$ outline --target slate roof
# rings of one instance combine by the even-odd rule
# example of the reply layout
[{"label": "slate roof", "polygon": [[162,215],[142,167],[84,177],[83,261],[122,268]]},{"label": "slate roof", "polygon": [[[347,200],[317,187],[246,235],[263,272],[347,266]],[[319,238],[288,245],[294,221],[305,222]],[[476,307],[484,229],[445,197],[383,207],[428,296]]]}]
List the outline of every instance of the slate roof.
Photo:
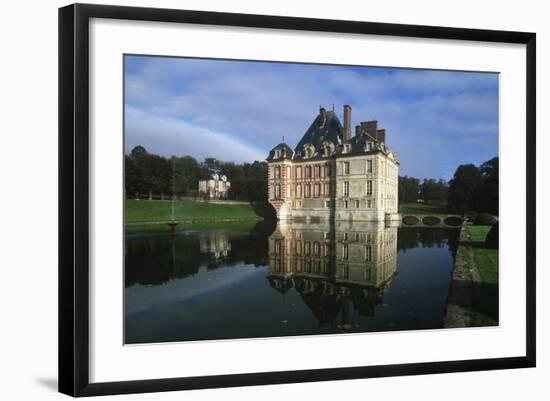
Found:
[{"label": "slate roof", "polygon": [[[267,161],[274,161],[275,150],[281,150],[281,156],[276,160],[285,159],[290,159],[298,161],[303,160],[313,160],[327,158],[324,154],[324,142],[328,140],[334,145],[334,153],[330,156],[342,157],[377,153],[382,152],[386,154],[390,153],[385,147],[384,143],[379,141],[371,136],[364,130],[352,137],[348,143],[350,147],[349,151],[344,153],[343,138],[344,129],[337,115],[334,111],[324,111],[325,121],[322,121],[323,117],[323,113],[319,113],[304,134],[294,149],[294,151],[285,143],[281,143],[274,147],[270,152]],[[305,158],[304,149],[305,144],[311,144],[314,149],[314,154],[310,157]],[[366,150],[368,141],[372,144],[370,150]]]},{"label": "slate roof", "polygon": [[[343,134],[343,127],[335,112],[333,111],[326,111],[326,117],[324,123],[322,120],[322,115],[318,114],[295,148],[295,159],[303,158],[303,153],[304,145],[308,144],[308,143],[313,145],[316,153],[323,154],[323,142],[327,140],[331,141],[336,146],[342,142]],[[301,156],[297,153],[301,151]]]},{"label": "slate roof", "polygon": [[279,159],[292,159],[294,153],[292,150],[286,143],[282,142],[275,146],[270,152],[268,156],[267,161],[272,161],[274,158],[275,152],[277,149],[281,150],[281,157],[277,158]]},{"label": "slate roof", "polygon": [[218,169],[208,168],[208,174],[207,179],[212,180],[225,179],[223,178],[227,179],[227,177]]}]

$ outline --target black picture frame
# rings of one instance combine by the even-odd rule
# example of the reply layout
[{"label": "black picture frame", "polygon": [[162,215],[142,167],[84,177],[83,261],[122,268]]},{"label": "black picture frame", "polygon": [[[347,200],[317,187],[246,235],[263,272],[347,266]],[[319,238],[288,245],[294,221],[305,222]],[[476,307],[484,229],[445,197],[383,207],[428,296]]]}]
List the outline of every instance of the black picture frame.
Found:
[{"label": "black picture frame", "polygon": [[[536,34],[531,33],[364,22],[211,12],[80,4],[59,8],[59,391],[72,396],[84,396],[210,388],[365,378],[534,367],[536,362],[535,272],[536,226],[535,174],[536,116]],[[526,172],[527,176],[526,245],[526,356],[515,357],[390,365],[223,375],[95,383],[89,382],[89,258],[89,130],[89,70],[89,23],[91,18],[151,21],[213,25],[395,36],[524,44],[526,48]]]}]

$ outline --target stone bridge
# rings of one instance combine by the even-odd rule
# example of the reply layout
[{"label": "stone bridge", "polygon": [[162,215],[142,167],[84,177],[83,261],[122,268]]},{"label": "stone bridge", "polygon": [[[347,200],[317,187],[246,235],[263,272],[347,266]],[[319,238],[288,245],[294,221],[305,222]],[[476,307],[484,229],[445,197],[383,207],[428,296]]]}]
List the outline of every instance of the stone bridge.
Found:
[{"label": "stone bridge", "polygon": [[460,227],[464,219],[464,215],[454,214],[407,214],[403,213],[401,216],[401,220],[402,226],[409,227],[450,227],[455,228]]}]

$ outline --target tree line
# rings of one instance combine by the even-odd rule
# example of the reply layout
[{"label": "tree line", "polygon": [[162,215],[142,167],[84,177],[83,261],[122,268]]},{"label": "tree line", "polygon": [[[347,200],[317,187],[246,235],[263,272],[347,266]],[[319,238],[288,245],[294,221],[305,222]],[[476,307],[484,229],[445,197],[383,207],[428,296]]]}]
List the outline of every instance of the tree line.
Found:
[{"label": "tree line", "polygon": [[472,164],[459,165],[450,181],[429,179],[421,180],[417,178],[406,176],[399,176],[399,203],[417,202],[420,200],[424,202],[447,203],[447,210],[451,213],[463,214],[473,212],[485,212],[494,215],[498,215],[499,160],[497,156],[477,166]]},{"label": "tree line", "polygon": [[152,198],[170,198],[173,192],[176,197],[198,197],[198,181],[209,178],[209,169],[219,170],[228,177],[231,184],[229,192],[229,199],[247,201],[262,201],[267,199],[267,163],[256,161],[252,163],[245,163],[223,162],[210,157],[201,162],[190,156],[176,157],[167,158],[159,155],[149,153],[143,146],[135,146],[129,154],[125,156],[125,181],[126,197],[131,198],[137,198],[145,196]]},{"label": "tree line", "polygon": [[424,202],[447,202],[449,186],[445,180],[425,179],[423,180],[405,175],[406,176],[399,176],[398,185],[398,193],[399,203],[405,203],[416,202],[420,200]]}]

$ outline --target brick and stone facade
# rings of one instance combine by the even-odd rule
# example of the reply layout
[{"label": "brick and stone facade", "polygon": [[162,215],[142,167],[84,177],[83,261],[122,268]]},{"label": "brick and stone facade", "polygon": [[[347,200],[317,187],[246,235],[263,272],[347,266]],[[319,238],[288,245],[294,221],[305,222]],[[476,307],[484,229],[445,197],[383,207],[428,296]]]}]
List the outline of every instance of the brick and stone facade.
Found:
[{"label": "brick and stone facade", "polygon": [[286,143],[281,143],[272,149],[267,159],[269,167],[268,179],[269,201],[274,207],[280,220],[332,220],[365,221],[392,220],[398,219],[398,180],[399,164],[396,154],[386,148],[386,130],[378,129],[377,121],[362,122],[355,127],[355,135],[351,137],[351,107],[346,105],[344,109],[344,125],[341,124],[335,112],[322,109],[293,151]]}]

